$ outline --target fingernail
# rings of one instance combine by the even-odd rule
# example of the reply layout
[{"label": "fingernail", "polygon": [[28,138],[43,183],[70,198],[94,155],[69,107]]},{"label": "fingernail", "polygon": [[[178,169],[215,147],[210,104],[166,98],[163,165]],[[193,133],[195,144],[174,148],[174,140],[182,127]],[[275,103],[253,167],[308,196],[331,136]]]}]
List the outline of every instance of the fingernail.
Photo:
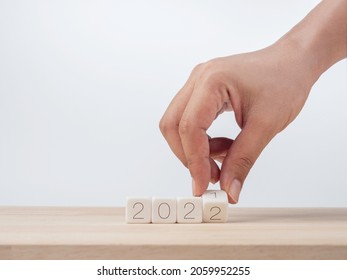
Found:
[{"label": "fingernail", "polygon": [[241,190],[242,186],[240,181],[236,179],[234,179],[231,184],[228,193],[229,195],[235,203],[237,203],[239,199],[239,197]]},{"label": "fingernail", "polygon": [[212,177],[210,181],[212,184],[216,184],[217,182],[218,181],[213,178]]},{"label": "fingernail", "polygon": [[193,195],[196,196],[197,196],[197,187],[194,179],[192,177],[192,185]]}]

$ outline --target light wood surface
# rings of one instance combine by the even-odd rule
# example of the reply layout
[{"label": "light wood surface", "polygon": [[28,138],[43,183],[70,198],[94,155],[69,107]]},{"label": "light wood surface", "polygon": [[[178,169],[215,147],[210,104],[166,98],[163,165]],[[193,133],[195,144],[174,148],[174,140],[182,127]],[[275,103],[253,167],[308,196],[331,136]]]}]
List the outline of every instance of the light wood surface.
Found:
[{"label": "light wood surface", "polygon": [[347,208],[230,208],[228,223],[222,224],[175,224],[167,225],[147,224],[143,225],[129,224],[124,223],[124,208],[56,208],[34,207],[0,207],[0,259],[347,259]]}]

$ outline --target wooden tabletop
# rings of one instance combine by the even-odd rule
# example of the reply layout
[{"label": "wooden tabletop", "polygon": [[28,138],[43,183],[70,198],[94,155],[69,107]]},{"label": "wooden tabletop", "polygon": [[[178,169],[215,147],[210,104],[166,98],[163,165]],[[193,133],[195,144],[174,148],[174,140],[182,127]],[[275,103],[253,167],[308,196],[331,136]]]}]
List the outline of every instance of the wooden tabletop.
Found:
[{"label": "wooden tabletop", "polygon": [[347,259],[347,208],[230,208],[228,224],[172,224],[168,225],[150,224],[140,225],[124,223],[124,208],[74,208],[30,207],[0,207],[0,259]]}]

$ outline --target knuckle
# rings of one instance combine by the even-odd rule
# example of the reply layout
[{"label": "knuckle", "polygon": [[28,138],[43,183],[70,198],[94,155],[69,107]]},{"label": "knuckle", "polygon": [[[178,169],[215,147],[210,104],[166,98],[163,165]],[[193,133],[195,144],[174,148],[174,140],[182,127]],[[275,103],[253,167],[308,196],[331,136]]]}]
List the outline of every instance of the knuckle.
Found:
[{"label": "knuckle", "polygon": [[168,134],[168,132],[176,127],[176,123],[170,120],[164,116],[165,117],[162,117],[159,123],[159,128],[161,132],[164,137]]},{"label": "knuckle", "polygon": [[215,72],[211,72],[211,73],[206,74],[203,80],[204,80],[203,82],[206,89],[207,89],[211,92],[215,92],[215,91],[219,90],[222,85],[221,81],[220,76],[219,74]]},{"label": "knuckle", "polygon": [[219,58],[215,58],[213,59],[212,59],[208,61],[203,64],[204,68],[204,70],[208,71],[213,70],[217,68],[219,68],[222,63],[223,59]]},{"label": "knuckle", "polygon": [[199,73],[204,67],[205,63],[202,63],[198,64],[193,68],[192,73],[193,74]]},{"label": "knuckle", "polygon": [[195,155],[190,155],[188,158],[187,156],[186,163],[189,170],[195,170],[203,165],[205,164],[203,163],[209,162],[209,156]]},{"label": "knuckle", "polygon": [[238,158],[235,162],[236,167],[240,170],[243,175],[246,176],[254,164],[254,162],[249,156],[243,155],[242,156]]},{"label": "knuckle", "polygon": [[224,77],[223,71],[220,66],[220,64],[217,60],[213,60],[206,63],[205,64],[201,74],[200,79],[206,89],[211,92],[215,92],[221,90],[221,89],[225,84],[223,80],[223,75]]},{"label": "knuckle", "polygon": [[188,134],[192,129],[193,125],[192,125],[191,121],[184,119],[182,119],[179,124],[179,125],[178,129],[179,133],[180,136],[184,136]]}]

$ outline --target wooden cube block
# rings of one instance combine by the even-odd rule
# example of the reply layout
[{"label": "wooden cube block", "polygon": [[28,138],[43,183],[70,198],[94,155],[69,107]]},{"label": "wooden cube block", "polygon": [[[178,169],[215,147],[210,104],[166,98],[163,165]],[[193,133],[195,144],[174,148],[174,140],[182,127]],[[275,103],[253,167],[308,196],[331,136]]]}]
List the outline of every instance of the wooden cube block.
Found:
[{"label": "wooden cube block", "polygon": [[208,190],[202,195],[203,207],[203,221],[207,223],[223,223],[227,221],[228,217],[228,197],[226,193],[222,190]]},{"label": "wooden cube block", "polygon": [[129,197],[128,199],[127,197],[126,216],[126,222],[129,223],[135,223],[133,224],[139,223],[137,224],[151,223],[151,219],[152,215],[151,211],[152,205],[152,199],[150,198]]},{"label": "wooden cube block", "polygon": [[203,215],[202,206],[202,199],[203,198],[199,197],[179,198],[181,197],[177,198],[177,222],[180,223],[201,223],[202,221],[202,213]]},{"label": "wooden cube block", "polygon": [[177,217],[177,203],[175,198],[153,198],[152,201],[152,223],[166,224],[167,223],[176,223]]}]

